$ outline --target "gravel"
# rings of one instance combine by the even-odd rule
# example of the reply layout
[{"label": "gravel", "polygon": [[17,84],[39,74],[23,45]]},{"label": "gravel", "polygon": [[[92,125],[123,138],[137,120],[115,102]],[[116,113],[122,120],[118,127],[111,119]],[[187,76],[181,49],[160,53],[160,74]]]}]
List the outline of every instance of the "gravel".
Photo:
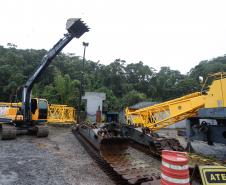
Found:
[{"label": "gravel", "polygon": [[19,136],[16,140],[0,141],[0,185],[113,185],[114,183],[110,179],[98,166],[86,152],[71,132],[69,128],[50,127],[50,134],[48,138],[37,138],[34,136]]}]

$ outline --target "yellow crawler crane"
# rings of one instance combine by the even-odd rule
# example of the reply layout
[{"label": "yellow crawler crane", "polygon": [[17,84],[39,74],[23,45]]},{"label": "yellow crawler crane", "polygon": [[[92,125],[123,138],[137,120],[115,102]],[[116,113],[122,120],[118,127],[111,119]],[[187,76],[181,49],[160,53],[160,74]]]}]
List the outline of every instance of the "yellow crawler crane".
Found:
[{"label": "yellow crawler crane", "polygon": [[177,122],[189,118],[197,116],[199,110],[202,108],[207,109],[205,110],[216,108],[224,108],[226,105],[226,73],[216,73],[208,76],[203,86],[204,87],[207,81],[210,77],[214,77],[214,79],[208,90],[205,93],[203,89],[201,92],[197,92],[175,99],[144,108],[139,109],[135,110],[127,107],[125,110],[125,114],[126,120],[128,125],[140,126],[149,128],[152,131],[156,131],[176,123]]}]

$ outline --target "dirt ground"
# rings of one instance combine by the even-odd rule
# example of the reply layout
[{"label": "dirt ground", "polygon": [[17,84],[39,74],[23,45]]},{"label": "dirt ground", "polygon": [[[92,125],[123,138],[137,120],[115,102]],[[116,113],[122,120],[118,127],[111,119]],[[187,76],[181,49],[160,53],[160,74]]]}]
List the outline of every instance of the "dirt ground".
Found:
[{"label": "dirt ground", "polygon": [[90,157],[72,133],[71,134],[70,128],[64,128],[54,127],[50,126],[50,134],[48,138],[37,138],[33,136],[19,136],[16,140],[4,141],[0,141],[0,185],[112,185],[114,184],[109,178]]}]

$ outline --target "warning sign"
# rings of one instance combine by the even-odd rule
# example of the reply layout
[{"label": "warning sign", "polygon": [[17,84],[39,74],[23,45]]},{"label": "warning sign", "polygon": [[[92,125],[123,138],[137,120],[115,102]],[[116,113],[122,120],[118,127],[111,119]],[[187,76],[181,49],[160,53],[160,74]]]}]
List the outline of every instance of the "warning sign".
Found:
[{"label": "warning sign", "polygon": [[225,185],[226,183],[226,167],[222,166],[199,166],[199,169],[202,180],[203,185]]}]

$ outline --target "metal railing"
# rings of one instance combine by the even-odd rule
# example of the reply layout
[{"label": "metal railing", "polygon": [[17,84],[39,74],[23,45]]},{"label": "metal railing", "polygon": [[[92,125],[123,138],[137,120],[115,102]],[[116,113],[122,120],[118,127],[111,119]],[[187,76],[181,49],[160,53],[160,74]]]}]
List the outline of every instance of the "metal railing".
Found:
[{"label": "metal railing", "polygon": [[[73,124],[75,121],[76,123],[76,110],[72,107],[66,106],[68,105],[50,104],[48,108],[48,117],[47,119],[49,124],[54,123],[69,124]],[[9,109],[12,109],[12,107],[17,107],[18,109],[22,106],[21,102],[17,103],[0,102],[0,116],[7,116],[8,114]]]},{"label": "metal railing", "polygon": [[48,123],[63,123],[67,124],[71,123],[71,124],[75,122],[76,120],[76,111],[73,107],[69,107],[66,105],[51,104],[50,106],[49,104],[48,115]]}]

